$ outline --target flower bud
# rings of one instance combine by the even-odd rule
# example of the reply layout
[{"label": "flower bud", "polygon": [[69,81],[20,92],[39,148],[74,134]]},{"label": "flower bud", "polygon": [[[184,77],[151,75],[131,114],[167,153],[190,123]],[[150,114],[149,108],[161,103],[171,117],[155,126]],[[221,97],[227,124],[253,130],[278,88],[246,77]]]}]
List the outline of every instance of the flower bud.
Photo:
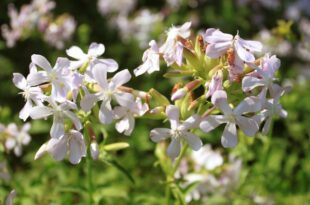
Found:
[{"label": "flower bud", "polygon": [[179,89],[175,92],[172,94],[171,99],[173,101],[177,100],[182,98],[186,95],[187,91],[185,88],[180,88],[182,89]]},{"label": "flower bud", "polygon": [[90,145],[90,149],[91,155],[94,160],[98,160],[99,156],[99,147],[97,142],[96,141],[92,141]]}]

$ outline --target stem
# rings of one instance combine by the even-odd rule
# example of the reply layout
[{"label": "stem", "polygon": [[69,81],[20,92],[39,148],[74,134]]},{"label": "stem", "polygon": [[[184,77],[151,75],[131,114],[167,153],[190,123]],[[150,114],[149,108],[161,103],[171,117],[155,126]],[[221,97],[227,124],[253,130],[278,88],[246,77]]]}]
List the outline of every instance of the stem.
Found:
[{"label": "stem", "polygon": [[178,169],[182,159],[186,152],[188,147],[188,145],[186,142],[185,144],[182,148],[181,152],[179,156],[176,160],[172,171],[171,176],[174,177],[174,175],[177,170]]},{"label": "stem", "polygon": [[92,162],[91,155],[92,154],[88,153],[86,158],[87,172],[86,171],[87,177],[88,188],[87,186],[89,201],[89,203],[87,204],[92,205],[93,203],[93,190],[92,173]]}]

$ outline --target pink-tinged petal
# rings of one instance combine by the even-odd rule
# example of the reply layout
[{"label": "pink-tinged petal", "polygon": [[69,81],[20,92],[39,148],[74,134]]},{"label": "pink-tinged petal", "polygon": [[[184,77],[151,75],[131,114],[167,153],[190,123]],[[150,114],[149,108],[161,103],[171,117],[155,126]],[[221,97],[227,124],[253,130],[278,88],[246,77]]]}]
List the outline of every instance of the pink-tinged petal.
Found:
[{"label": "pink-tinged petal", "polygon": [[52,108],[51,108],[44,106],[36,106],[31,109],[30,116],[33,119],[38,119],[45,118],[53,114],[53,112]]},{"label": "pink-tinged petal", "polygon": [[44,71],[40,71],[35,73],[30,73],[27,77],[27,81],[30,86],[36,86],[44,83],[49,82],[49,80],[46,72]]},{"label": "pink-tinged petal", "polygon": [[195,114],[196,115],[191,116],[184,121],[179,127],[180,130],[186,130],[199,127],[200,121],[201,123],[201,118],[200,116]]},{"label": "pink-tinged petal", "polygon": [[242,81],[242,89],[244,92],[248,92],[248,91],[252,90],[257,87],[264,86],[264,84],[265,84],[263,80],[255,77],[249,76],[245,76]]},{"label": "pink-tinged petal", "polygon": [[117,92],[116,94],[115,92],[113,96],[118,103],[120,105],[126,107],[131,107],[134,102],[134,96],[132,94],[124,92]]},{"label": "pink-tinged petal", "polygon": [[48,141],[46,148],[47,152],[50,153],[55,160],[59,161],[63,160],[67,152],[67,138],[64,134],[60,139],[52,138]]},{"label": "pink-tinged petal", "polygon": [[211,100],[213,104],[222,110],[222,111],[225,115],[233,113],[232,112],[232,110],[229,105],[227,101],[227,95],[225,91],[223,90],[217,90],[217,92],[216,90],[212,96]]},{"label": "pink-tinged petal", "polygon": [[32,62],[36,65],[44,69],[45,71],[50,72],[52,69],[52,67],[46,58],[40,55],[35,54],[34,53],[31,57]]},{"label": "pink-tinged petal", "polygon": [[267,118],[262,129],[262,134],[267,135],[271,127],[272,121],[272,116],[271,116]]},{"label": "pink-tinged petal", "polygon": [[251,51],[261,52],[263,47],[261,42],[257,41],[249,40],[245,40],[239,37],[238,40],[241,46]]},{"label": "pink-tinged petal", "polygon": [[211,115],[209,116],[203,120],[201,121],[200,125],[200,129],[206,133],[207,133],[218,127],[220,125],[224,123],[227,123],[227,121],[223,115]]},{"label": "pink-tinged petal", "polygon": [[43,156],[47,151],[47,145],[45,142],[39,149],[36,153],[34,159],[35,160],[36,160]]},{"label": "pink-tinged petal", "polygon": [[81,100],[80,105],[83,110],[87,112],[91,110],[90,109],[95,105],[95,103],[99,100],[97,96],[93,94],[87,94],[89,95],[85,95]]},{"label": "pink-tinged petal", "polygon": [[70,63],[70,62],[67,58],[59,57],[58,57],[55,64],[54,69],[58,71],[59,72],[65,73],[69,71]]},{"label": "pink-tinged petal", "polygon": [[114,72],[119,68],[118,64],[115,60],[111,59],[98,59],[94,62],[100,64],[104,64],[105,66],[106,71],[109,72]]},{"label": "pink-tinged petal", "polygon": [[198,136],[194,134],[189,132],[185,132],[185,135],[183,136],[184,138],[192,149],[192,150],[197,151],[201,148],[203,144],[201,140]]},{"label": "pink-tinged petal", "polygon": [[254,62],[255,60],[255,58],[253,54],[243,48],[239,41],[236,41],[235,44],[235,48],[237,53],[241,60],[245,61],[246,62]]},{"label": "pink-tinged petal", "polygon": [[66,54],[71,57],[75,59],[79,60],[83,59],[86,55],[84,53],[81,49],[82,48],[80,48],[76,46],[74,46],[70,47],[70,48],[66,50]]},{"label": "pink-tinged petal", "polygon": [[208,44],[207,48],[206,49],[206,55],[211,58],[217,58],[223,55],[229,47],[226,49],[217,49],[215,48],[216,44]]},{"label": "pink-tinged petal", "polygon": [[126,136],[130,136],[133,131],[133,130],[135,126],[135,118],[131,115],[129,115],[128,118],[129,125],[128,129],[126,129],[124,133]]},{"label": "pink-tinged petal", "polygon": [[233,123],[229,123],[227,124],[226,125],[223,134],[221,138],[221,142],[223,146],[223,147],[227,148],[234,147],[237,145],[238,141],[237,136],[237,132],[236,125]]},{"label": "pink-tinged petal", "polygon": [[152,129],[150,133],[150,137],[152,141],[157,143],[158,142],[162,141],[170,137],[171,135],[171,130],[167,128],[154,128],[156,129]]},{"label": "pink-tinged petal", "polygon": [[116,119],[120,119],[124,117],[127,113],[128,108],[119,106],[117,108],[116,106],[113,110],[113,117]]},{"label": "pink-tinged petal", "polygon": [[254,136],[257,132],[259,129],[259,127],[256,121],[250,118],[245,117],[241,116],[236,116],[236,120],[237,124],[242,131],[248,136]]},{"label": "pink-tinged petal", "polygon": [[235,108],[233,112],[237,115],[240,115],[244,113],[255,112],[261,110],[263,104],[262,103],[260,98],[255,96],[251,96],[246,98]]},{"label": "pink-tinged petal", "polygon": [[181,146],[181,142],[179,138],[172,138],[172,139],[167,149],[167,154],[171,159],[175,159],[180,153]]},{"label": "pink-tinged petal", "polygon": [[125,117],[123,118],[116,123],[115,126],[116,130],[120,133],[122,133],[126,130],[129,129],[130,125],[129,122],[129,118],[127,117]]},{"label": "pink-tinged petal", "polygon": [[111,82],[109,84],[110,89],[112,89],[113,90],[126,83],[131,79],[131,75],[129,71],[127,70],[129,69],[124,69],[126,70],[123,70],[115,74],[111,80]]},{"label": "pink-tinged petal", "polygon": [[171,126],[172,129],[176,129],[179,125],[179,121],[180,115],[179,108],[177,106],[173,105],[168,105],[166,108],[166,114],[170,122]]},{"label": "pink-tinged petal", "polygon": [[178,43],[177,41],[176,46],[175,61],[177,65],[182,66],[183,54],[183,46],[179,41]]},{"label": "pink-tinged petal", "polygon": [[224,33],[222,32],[218,29],[211,28],[206,30],[205,38],[204,38],[206,42],[210,44],[215,43],[221,42],[232,41],[233,37],[231,34]]},{"label": "pink-tinged petal", "polygon": [[26,103],[22,109],[19,113],[19,118],[23,120],[24,121],[26,121],[29,116],[33,106],[31,102],[31,100],[27,100]]},{"label": "pink-tinged petal", "polygon": [[70,111],[64,111],[65,115],[69,118],[70,118],[73,123],[76,130],[81,130],[83,128],[79,118],[72,112]]},{"label": "pink-tinged petal", "polygon": [[99,114],[99,118],[100,122],[104,124],[108,124],[112,123],[113,119],[113,113],[111,107],[110,102],[102,102],[101,106],[100,107]]},{"label": "pink-tinged petal", "polygon": [[103,64],[96,64],[93,68],[93,76],[96,81],[97,81],[101,88],[106,89],[108,89],[108,85],[107,76],[106,66]]},{"label": "pink-tinged petal", "polygon": [[26,89],[27,85],[27,82],[25,78],[22,74],[18,73],[13,73],[13,82],[16,87],[22,90]]},{"label": "pink-tinged petal", "polygon": [[64,120],[63,118],[56,115],[54,115],[53,122],[50,132],[50,134],[52,138],[59,138],[64,135],[65,130],[64,127]]},{"label": "pink-tinged petal", "polygon": [[85,149],[82,148],[85,147],[84,141],[81,141],[75,137],[69,142],[69,160],[72,164],[76,164],[80,163],[82,157],[86,155],[82,152],[87,149],[83,148]]},{"label": "pink-tinged petal", "polygon": [[105,51],[105,46],[102,44],[95,43],[91,43],[90,47],[89,45],[88,55],[92,56],[96,56],[97,57],[102,55]]}]

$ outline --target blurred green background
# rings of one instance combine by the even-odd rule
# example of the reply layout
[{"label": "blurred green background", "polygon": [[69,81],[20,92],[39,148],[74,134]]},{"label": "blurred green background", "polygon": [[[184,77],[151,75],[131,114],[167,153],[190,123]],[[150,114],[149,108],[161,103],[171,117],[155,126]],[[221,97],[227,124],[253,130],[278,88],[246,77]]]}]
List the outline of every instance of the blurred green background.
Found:
[{"label": "blurred green background", "polygon": [[[77,45],[85,50],[91,42],[103,43],[107,48],[103,58],[114,58],[119,64],[121,69],[127,68],[131,71],[140,64],[145,45],[141,45],[137,35],[141,33],[139,26],[151,25],[145,38],[147,43],[151,38],[159,41],[164,37],[163,32],[172,25],[178,25],[191,20],[194,32],[204,32],[207,27],[219,28],[224,32],[235,34],[238,30],[242,38],[261,40],[266,48],[281,59],[281,67],[278,76],[282,84],[292,86],[292,90],[282,98],[281,104],[288,112],[288,119],[275,119],[272,136],[257,135],[253,140],[242,136],[236,149],[222,149],[218,132],[204,136],[203,141],[220,150],[224,157],[231,153],[243,160],[239,183],[220,199],[207,202],[193,201],[189,204],[310,204],[310,198],[310,87],[310,2],[306,0],[296,1],[282,0],[241,0],[237,1],[229,0],[218,1],[214,0],[190,0],[150,1],[144,0],[134,1],[133,8],[121,15],[122,10],[130,8],[123,0],[114,0],[119,8],[112,12],[101,11],[96,0],[57,0],[55,9],[51,12],[56,16],[65,13],[72,15],[76,22],[76,29],[70,40],[66,41],[63,49],[58,49],[46,43],[40,32],[34,29],[31,33],[19,40],[13,48],[6,47],[5,39],[0,36],[0,123],[5,124],[15,122],[21,126],[22,122],[17,116],[24,103],[18,89],[12,83],[12,72],[19,72],[27,75],[31,55],[35,53],[45,56],[53,63],[58,56],[66,56],[65,49],[73,45]],[[0,201],[4,200],[11,189],[16,189],[17,195],[14,204],[88,204],[85,200],[86,171],[85,160],[75,167],[66,161],[58,162],[47,156],[34,162],[33,158],[40,145],[47,140],[50,121],[32,121],[31,142],[24,150],[22,157],[18,158],[12,154],[2,153],[0,161],[6,161],[11,175],[10,182],[0,181]],[[164,189],[163,187],[164,175],[156,163],[156,158],[154,154],[155,146],[149,139],[149,131],[161,123],[155,121],[137,120],[137,125],[132,135],[127,137],[115,132],[113,126],[108,127],[109,142],[128,142],[131,147],[114,153],[115,160],[124,167],[134,180],[134,182],[123,172],[100,161],[94,163],[93,179],[95,183],[95,201],[99,204],[163,204]],[[145,75],[132,80],[130,85],[138,89],[146,91],[153,87],[169,96],[173,85],[171,80],[158,80],[164,72],[157,72],[151,75]],[[18,1],[0,0],[0,25],[9,23],[8,4],[13,3],[18,9],[31,1]],[[131,28],[142,10],[147,10],[157,16],[149,18],[141,16],[147,21],[158,18],[155,22],[143,24]],[[116,20],[121,17],[127,18],[128,28],[121,28],[123,23]],[[257,195],[269,200],[261,202],[253,200],[253,195]]]}]

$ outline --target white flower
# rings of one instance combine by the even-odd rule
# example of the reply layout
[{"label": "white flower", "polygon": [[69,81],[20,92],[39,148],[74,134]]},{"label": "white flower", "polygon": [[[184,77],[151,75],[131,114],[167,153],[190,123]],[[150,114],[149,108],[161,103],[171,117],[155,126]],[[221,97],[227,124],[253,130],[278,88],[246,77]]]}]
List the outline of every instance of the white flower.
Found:
[{"label": "white flower", "polygon": [[159,50],[163,55],[164,59],[169,67],[171,65],[176,62],[180,67],[182,64],[183,50],[183,46],[181,42],[179,42],[177,38],[181,37],[185,39],[189,37],[190,35],[190,30],[191,22],[187,22],[181,26],[177,27],[174,26],[168,30],[166,42],[161,46]]},{"label": "white flower", "polygon": [[38,55],[35,54],[31,56],[32,62],[33,63],[38,66],[44,69],[44,71],[33,72],[28,75],[27,80],[29,85],[32,86],[36,86],[44,83],[48,83],[48,82],[52,84],[52,89],[51,94],[55,100],[62,101],[66,99],[68,93],[71,89],[71,85],[72,79],[71,71],[69,69],[70,62],[68,59],[64,58],[58,58],[54,68],[52,68],[50,64],[44,56]]},{"label": "white flower", "polygon": [[203,167],[208,170],[212,170],[222,165],[224,161],[223,157],[222,156],[219,152],[213,151],[210,145],[206,145],[196,152],[192,152],[191,158],[196,162],[194,163],[200,167]]},{"label": "white flower", "polygon": [[75,129],[79,130],[82,129],[82,125],[78,117],[70,110],[76,110],[77,108],[76,104],[70,101],[65,101],[59,104],[55,102],[53,98],[47,96],[46,101],[50,103],[48,104],[52,107],[44,106],[45,105],[39,106],[33,107],[33,108],[30,113],[31,118],[35,119],[39,119],[49,117],[47,116],[53,115],[53,123],[50,132],[51,137],[54,138],[59,138],[63,135],[65,130],[64,127],[64,122],[65,118],[69,118],[73,123],[75,127]]},{"label": "white flower", "polygon": [[218,29],[211,28],[206,30],[205,39],[205,40],[208,44],[206,51],[206,55],[210,57],[211,58],[217,58],[221,56],[225,53],[226,53],[229,48],[233,48],[237,53],[240,59],[246,62],[252,62],[256,61],[254,55],[250,52],[260,52],[262,49],[262,45],[261,43],[257,41],[245,40],[241,38],[238,34],[234,37],[231,35],[222,32]]},{"label": "white flower", "polygon": [[19,130],[15,123],[10,123],[5,130],[8,135],[8,137],[5,142],[5,145],[6,149],[10,150],[14,150],[14,154],[17,156],[21,156],[22,152],[22,146],[24,145],[28,145],[31,140],[31,138],[27,131],[29,131],[31,126],[30,123],[28,123],[24,124],[22,128]]},{"label": "white flower", "polygon": [[243,100],[234,110],[231,109],[227,101],[227,96],[226,92],[222,90],[218,90],[213,94],[212,99],[212,103],[222,111],[224,115],[214,115],[208,116],[201,121],[200,127],[203,131],[207,133],[217,127],[221,124],[226,123],[226,124],[221,140],[223,147],[233,147],[237,145],[237,132],[236,125],[238,125],[241,130],[248,136],[254,136],[258,130],[259,127],[255,120],[241,115],[244,113],[255,112],[259,111],[261,107],[261,103],[259,102],[259,98],[255,97],[248,97]]},{"label": "white flower", "polygon": [[[278,85],[273,83],[274,79],[274,75],[277,70],[279,69],[280,65],[280,60],[274,55],[270,57],[267,53],[262,60],[261,65],[258,67],[255,66],[255,72],[254,72],[249,75],[244,77],[242,81],[242,89],[245,93],[246,92],[250,91],[257,87],[263,87],[262,92],[266,93],[268,89],[272,97],[274,96],[276,91],[280,88],[279,87]],[[265,94],[264,96],[261,97],[265,97]]]},{"label": "white flower", "polygon": [[223,88],[222,83],[223,79],[223,75],[222,72],[217,72],[212,78],[210,83],[205,87],[208,87],[208,90],[206,94],[206,98],[207,98],[213,95],[215,91],[220,90],[224,89]]},{"label": "white flower", "polygon": [[113,112],[114,118],[115,119],[120,120],[115,124],[116,129],[119,133],[123,133],[128,136],[131,135],[132,132],[135,126],[135,116],[140,116],[144,115],[144,113],[148,111],[149,107],[146,103],[142,104],[141,99],[137,97],[136,102],[135,102],[126,107],[119,106],[114,108]]},{"label": "white flower", "polygon": [[43,144],[37,152],[35,156],[35,160],[42,156],[45,152],[47,152],[52,155],[52,156],[55,160],[60,161],[64,159],[66,155],[69,155],[69,160],[72,164],[76,164],[80,163],[81,159],[81,158],[86,156],[86,147],[83,135],[79,132],[75,130],[70,130],[58,138],[51,138],[47,143]]},{"label": "white flower", "polygon": [[99,63],[104,64],[107,72],[113,72],[117,70],[118,69],[118,65],[116,61],[112,59],[107,59],[97,58],[100,56],[105,52],[105,46],[102,44],[95,43],[91,43],[90,45],[87,53],[84,53],[80,47],[74,46],[66,50],[67,55],[77,60],[78,61],[71,61],[70,69],[76,69],[84,65],[84,64],[88,64],[87,65],[86,71],[87,77],[90,77],[90,79],[85,79],[88,80],[93,79],[92,70],[93,66]]},{"label": "white flower", "polygon": [[42,90],[38,87],[30,87],[27,81],[23,75],[19,73],[13,73],[13,82],[17,88],[18,88],[24,91],[20,93],[25,97],[26,103],[22,109],[19,114],[19,117],[25,121],[26,121],[29,116],[29,114],[31,110],[34,105],[40,105],[42,104],[41,99],[43,95]]},{"label": "white flower", "polygon": [[229,49],[233,50],[232,58],[233,59],[229,60],[230,69],[229,71],[230,79],[234,80],[236,76],[237,76],[243,72],[244,62],[248,63],[252,63],[256,60],[252,52],[260,52],[262,49],[262,45],[260,42],[256,41],[245,40],[241,38],[238,34],[234,37],[231,35],[222,32],[218,29],[211,28],[206,30],[205,41],[208,43],[206,51],[206,55],[212,58],[218,58],[226,53]]},{"label": "white flower", "polygon": [[93,94],[88,94],[84,96],[81,101],[81,106],[84,111],[89,111],[94,105],[98,101],[102,101],[99,113],[99,120],[104,124],[108,124],[112,122],[113,118],[111,103],[112,99],[116,100],[117,103],[122,106],[130,106],[130,104],[134,102],[134,98],[132,94],[120,91],[118,88],[129,81],[131,77],[131,75],[127,69],[116,73],[109,82],[107,78],[107,73],[104,66],[101,64],[96,64],[93,69],[93,75],[100,88],[100,92]]},{"label": "white flower", "polygon": [[192,149],[196,151],[200,149],[202,145],[201,139],[197,136],[189,131],[191,129],[197,127],[200,118],[196,115],[192,116],[187,119],[182,123],[179,120],[179,114],[180,116],[179,110],[176,106],[172,105],[168,105],[166,109],[166,113],[171,125],[171,129],[165,128],[156,128],[150,131],[150,136],[152,141],[157,142],[164,140],[170,137],[171,138],[171,142],[167,150],[167,155],[173,159],[179,155],[181,147],[181,140],[183,139],[189,144]]},{"label": "white flower", "polygon": [[155,41],[153,40],[149,42],[150,48],[145,51],[142,58],[143,62],[144,63],[134,70],[135,77],[143,74],[146,72],[149,74],[154,73],[152,72],[158,71],[160,70],[159,63],[159,50],[157,45]]}]

